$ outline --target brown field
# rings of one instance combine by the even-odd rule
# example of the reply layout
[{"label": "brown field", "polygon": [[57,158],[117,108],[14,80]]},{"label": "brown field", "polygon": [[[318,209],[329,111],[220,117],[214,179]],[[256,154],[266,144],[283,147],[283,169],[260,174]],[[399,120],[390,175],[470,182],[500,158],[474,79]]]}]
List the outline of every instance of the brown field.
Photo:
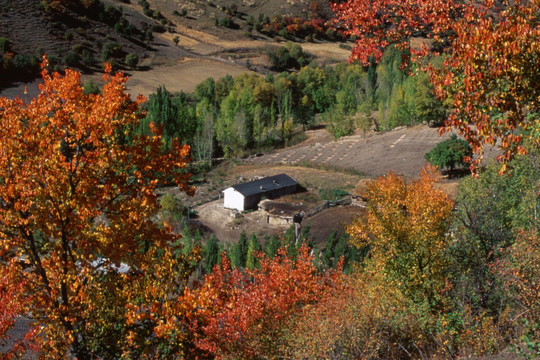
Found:
[{"label": "brown field", "polygon": [[413,177],[417,175],[425,163],[424,154],[434,147],[439,142],[449,137],[448,133],[444,137],[439,136],[436,129],[421,125],[408,128],[402,128],[383,133],[373,133],[365,137],[357,135],[342,138],[338,140],[333,140],[321,130],[315,130],[307,135],[312,135],[307,142],[291,148],[274,152],[251,160],[256,163],[277,163],[292,164],[313,163],[355,170],[372,177],[382,175],[390,171]]},{"label": "brown field", "polygon": [[127,90],[133,95],[141,94],[148,96],[156,90],[156,86],[163,85],[171,92],[193,92],[197,84],[209,77],[218,79],[227,75],[236,76],[250,71],[244,67],[241,67],[237,65],[208,60],[194,59],[187,59],[170,66],[163,66],[157,69],[152,69],[148,71],[134,73],[129,79],[127,83]]}]

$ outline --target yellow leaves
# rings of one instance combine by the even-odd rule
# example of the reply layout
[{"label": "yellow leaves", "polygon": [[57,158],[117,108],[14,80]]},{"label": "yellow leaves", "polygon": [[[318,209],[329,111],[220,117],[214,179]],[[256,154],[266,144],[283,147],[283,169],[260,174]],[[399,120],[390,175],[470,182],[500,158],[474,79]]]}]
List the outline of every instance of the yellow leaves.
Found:
[{"label": "yellow leaves", "polygon": [[[57,359],[67,353],[66,342],[73,344],[77,337],[64,337],[65,330],[70,327],[91,338],[103,330],[109,331],[114,326],[147,320],[156,324],[159,332],[164,334],[172,328],[167,322],[175,307],[169,295],[179,292],[191,269],[186,257],[174,257],[169,248],[176,237],[152,221],[158,207],[154,190],[162,180],[173,174],[179,186],[191,192],[193,188],[186,185],[190,175],[176,175],[175,170],[185,167],[190,148],[178,146],[179,153],[161,153],[160,142],[153,139],[134,139],[134,145],[124,144],[116,135],[140,120],[136,106],[124,92],[125,75],[117,74],[112,76],[108,67],[103,95],[87,96],[82,93],[79,72],[68,70],[64,76],[44,72],[40,95],[25,105],[21,99],[11,100],[0,98],[0,180],[0,197],[7,206],[0,206],[0,250],[15,262],[7,268],[12,273],[11,284],[24,283],[27,302],[25,313],[31,313],[42,322],[43,330],[36,339],[50,348],[58,349]],[[138,271],[121,275],[116,272],[122,263]],[[18,257],[24,257],[31,266],[21,273]],[[103,257],[104,266],[95,265],[96,253]],[[102,320],[109,316],[120,323],[108,324]],[[117,342],[126,343],[132,341],[127,334]],[[29,281],[21,282],[15,275],[24,276]],[[159,247],[166,251],[160,256],[155,252]],[[145,242],[149,249],[143,252]],[[86,329],[78,328],[86,323]]]},{"label": "yellow leaves", "polygon": [[[422,170],[421,179],[408,183],[401,177],[391,173],[370,184],[367,191],[368,207],[366,218],[356,220],[347,230],[351,238],[351,243],[360,248],[369,244],[370,254],[369,266],[402,284],[402,288],[409,294],[420,296],[418,286],[444,286],[443,278],[445,261],[443,251],[447,245],[446,233],[453,203],[445,193],[433,188],[433,183],[439,178],[435,168],[428,167]],[[424,284],[428,278],[433,280],[430,285]]]}]

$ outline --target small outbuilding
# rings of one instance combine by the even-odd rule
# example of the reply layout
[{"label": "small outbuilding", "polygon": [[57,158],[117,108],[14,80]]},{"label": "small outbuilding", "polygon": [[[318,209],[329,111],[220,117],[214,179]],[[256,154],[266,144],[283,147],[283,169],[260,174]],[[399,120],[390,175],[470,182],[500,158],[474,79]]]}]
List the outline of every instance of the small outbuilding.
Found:
[{"label": "small outbuilding", "polygon": [[274,199],[284,195],[296,192],[298,183],[286,174],[281,174],[235,185],[223,190],[224,198],[224,207],[241,211],[252,209],[256,209],[258,204],[263,198],[270,199]]}]

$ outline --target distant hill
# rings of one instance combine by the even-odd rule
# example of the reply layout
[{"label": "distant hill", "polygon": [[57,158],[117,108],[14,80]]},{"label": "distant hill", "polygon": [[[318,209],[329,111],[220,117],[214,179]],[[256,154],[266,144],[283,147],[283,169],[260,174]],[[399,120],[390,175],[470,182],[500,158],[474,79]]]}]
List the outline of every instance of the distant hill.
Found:
[{"label": "distant hill", "polygon": [[[66,67],[74,67],[88,73],[101,70],[104,60],[111,61],[120,69],[128,69],[140,63],[142,59],[158,55],[163,49],[163,39],[173,40],[180,27],[196,30],[221,39],[240,40],[249,37],[264,41],[271,41],[287,24],[295,19],[309,20],[315,17],[324,21],[331,17],[332,12],[328,1],[288,0],[216,0],[210,1],[186,0],[0,0],[0,88],[9,87],[12,82],[29,80],[38,74],[41,55],[47,53],[53,69],[60,70]],[[283,19],[283,25],[270,24],[270,20]],[[294,35],[299,39],[303,35],[299,29]],[[189,52],[180,52],[180,56],[190,56]],[[182,47],[183,43],[176,41],[176,45]],[[292,32],[290,39],[295,40]]]}]

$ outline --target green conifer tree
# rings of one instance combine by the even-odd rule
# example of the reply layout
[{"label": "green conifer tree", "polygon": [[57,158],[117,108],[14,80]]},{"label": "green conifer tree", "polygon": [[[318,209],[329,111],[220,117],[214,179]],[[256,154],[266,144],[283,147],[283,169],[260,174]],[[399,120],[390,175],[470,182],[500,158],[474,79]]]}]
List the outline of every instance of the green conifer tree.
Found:
[{"label": "green conifer tree", "polygon": [[248,239],[246,233],[242,232],[239,239],[238,243],[234,244],[231,251],[231,262],[234,267],[242,269],[246,266],[247,255],[248,245]]},{"label": "green conifer tree", "polygon": [[258,259],[256,255],[256,254],[262,250],[262,247],[255,233],[252,233],[249,239],[249,243],[247,252],[246,263],[246,268],[251,269],[249,270],[256,268],[258,265]]},{"label": "green conifer tree", "polygon": [[204,267],[206,274],[210,273],[215,265],[219,263],[220,257],[220,251],[218,242],[216,237],[213,234],[208,240],[205,247],[205,251],[204,256],[206,261]]}]

